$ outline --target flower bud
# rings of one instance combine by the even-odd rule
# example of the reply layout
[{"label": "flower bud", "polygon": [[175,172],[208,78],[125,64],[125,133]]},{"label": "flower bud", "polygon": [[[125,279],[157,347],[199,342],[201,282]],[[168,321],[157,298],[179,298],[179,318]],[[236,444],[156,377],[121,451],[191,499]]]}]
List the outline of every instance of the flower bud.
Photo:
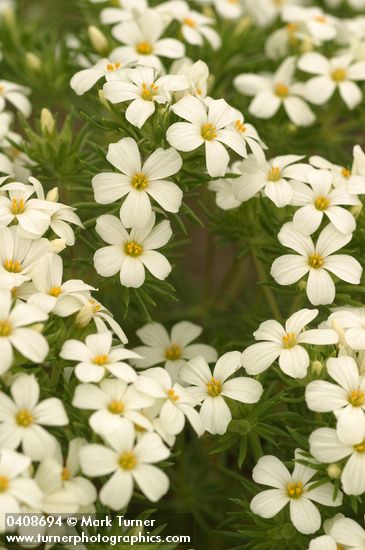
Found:
[{"label": "flower bud", "polygon": [[328,476],[332,479],[336,479],[340,478],[342,471],[338,464],[334,463],[328,466],[327,469]]},{"label": "flower bud", "polygon": [[28,67],[30,69],[36,73],[40,72],[42,68],[42,61],[40,57],[35,54],[31,52],[27,52],[25,55],[26,64]]},{"label": "flower bud", "polygon": [[89,300],[82,307],[79,311],[76,317],[75,321],[76,325],[82,328],[88,325],[91,320],[93,316],[93,311],[92,304]]},{"label": "flower bud", "polygon": [[88,26],[88,35],[91,43],[96,52],[100,54],[104,54],[109,48],[108,40],[107,39],[100,29],[94,26]]},{"label": "flower bud", "polygon": [[44,323],[38,323],[31,325],[30,329],[31,328],[37,332],[41,333],[43,331],[44,327]]},{"label": "flower bud", "polygon": [[321,372],[323,368],[323,364],[320,361],[316,360],[311,363],[311,371],[313,374],[320,375]]},{"label": "flower bud", "polygon": [[361,213],[363,208],[363,205],[361,204],[359,205],[351,206],[350,211],[356,219]]},{"label": "flower bud", "polygon": [[300,281],[298,284],[298,288],[301,290],[306,290],[307,285],[306,281]]},{"label": "flower bud", "polygon": [[55,129],[55,121],[53,116],[51,112],[46,108],[42,108],[41,113],[40,119],[41,129],[43,134],[53,134]]},{"label": "flower bud", "polygon": [[54,187],[48,192],[46,196],[46,200],[50,202],[58,202],[59,198],[59,196],[58,187]]},{"label": "flower bud", "polygon": [[59,239],[54,239],[51,241],[50,241],[54,252],[57,253],[58,253],[65,249],[67,245],[66,246],[66,241],[65,239],[57,238]]}]

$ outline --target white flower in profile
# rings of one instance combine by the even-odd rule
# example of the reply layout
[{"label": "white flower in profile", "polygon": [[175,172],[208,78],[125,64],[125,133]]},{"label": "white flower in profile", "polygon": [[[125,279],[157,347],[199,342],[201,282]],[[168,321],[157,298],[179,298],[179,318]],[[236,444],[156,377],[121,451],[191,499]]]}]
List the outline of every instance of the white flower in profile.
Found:
[{"label": "white flower in profile", "polygon": [[200,356],[193,358],[182,368],[180,376],[183,381],[190,385],[186,390],[190,392],[197,401],[202,403],[200,413],[205,428],[209,433],[222,435],[226,432],[228,425],[232,418],[231,412],[225,400],[227,398],[244,403],[255,403],[259,401],[263,391],[262,385],[257,381],[247,377],[238,377],[229,379],[241,366],[241,354],[237,351],[226,353],[219,358],[212,373],[205,359]]},{"label": "white flower in profile", "polygon": [[159,418],[161,428],[168,434],[175,435],[179,434],[184,429],[186,418],[200,438],[204,431],[202,419],[198,412],[194,408],[197,402],[188,391],[178,384],[173,382],[167,371],[159,367],[154,367],[143,372],[137,379],[134,385],[137,390],[159,401],[160,405]]},{"label": "white flower in profile", "polygon": [[349,109],[354,109],[361,101],[363,96],[360,87],[354,82],[365,80],[365,61],[361,61],[353,63],[353,57],[347,54],[328,59],[318,52],[310,52],[305,54],[299,59],[298,66],[302,71],[317,75],[306,82],[304,88],[305,97],[311,102],[317,105],[321,105],[327,102],[331,97],[337,88],[341,97]]},{"label": "white flower in profile", "polygon": [[295,452],[295,466],[292,474],[276,456],[268,455],[261,457],[253,470],[253,480],[257,483],[273,487],[275,489],[266,490],[256,495],[251,502],[250,507],[252,512],[264,518],[271,518],[278,514],[289,503],[290,511],[290,519],[296,529],[303,534],[310,534],[315,532],[321,527],[321,516],[313,502],[326,506],[332,507],[342,505],[342,493],[338,492],[337,497],[333,498],[335,487],[328,482],[312,489],[315,482],[310,481],[317,471],[310,467],[299,463],[298,460],[304,460],[299,448]]},{"label": "white flower in profile", "polygon": [[53,251],[50,241],[44,238],[40,238],[35,240],[24,238],[19,236],[16,225],[9,227],[0,227],[0,285],[3,277],[13,280],[13,286],[17,286],[22,283],[31,279],[31,273],[35,263],[41,259],[45,255]]},{"label": "white flower in profile", "polygon": [[144,227],[148,222],[152,213],[151,197],[166,211],[176,213],[180,208],[183,194],[180,188],[172,182],[165,179],[179,172],[183,162],[178,152],[172,148],[166,149],[158,148],[142,164],[140,151],[136,142],[133,138],[127,137],[109,145],[107,156],[107,160],[122,173],[104,172],[95,176],[92,181],[96,203],[109,204],[126,196],[120,210],[120,217],[125,227]]},{"label": "white flower in profile", "polygon": [[14,356],[13,347],[23,356],[33,362],[41,362],[46,358],[49,349],[47,341],[44,336],[34,329],[31,325],[47,320],[48,315],[35,306],[18,302],[13,307],[11,292],[8,290],[0,289],[0,355],[1,359],[0,374],[2,374],[12,366]]},{"label": "white flower in profile", "polygon": [[[348,192],[353,195],[362,194],[365,192],[365,171],[363,165],[365,168],[365,157],[364,153],[359,145],[353,147],[353,162],[351,167],[342,165],[337,165],[318,155],[311,156],[309,159],[310,164],[316,168],[322,169],[330,171],[333,177],[333,186],[336,188],[342,186],[347,187]],[[359,201],[357,204],[361,204]]]},{"label": "white flower in profile", "polygon": [[82,95],[91,89],[102,77],[107,81],[117,80],[120,81],[126,79],[126,69],[134,64],[136,57],[128,53],[118,52],[112,52],[109,58],[103,58],[98,60],[94,66],[76,72],[71,79],[70,86],[77,95]]},{"label": "white flower in profile", "polygon": [[205,98],[207,94],[209,73],[209,68],[205,62],[201,60],[194,62],[189,58],[183,58],[173,62],[170,70],[170,74],[176,74],[185,76],[187,81],[188,87],[182,91],[175,92],[174,96],[178,98],[182,97],[185,95],[193,95],[201,98]]},{"label": "white flower in profile", "polygon": [[218,207],[224,210],[228,210],[236,208],[240,206],[243,202],[236,198],[236,190],[235,179],[227,178],[212,180],[208,185],[208,189],[216,193],[215,201]]},{"label": "white flower in profile", "polygon": [[75,320],[76,325],[83,328],[93,321],[94,322],[98,333],[110,330],[119,338],[119,340],[125,344],[128,340],[123,330],[113,317],[111,312],[106,309],[103,305],[92,297],[90,293],[86,297],[79,295],[80,301],[80,309]]},{"label": "white flower in profile", "polygon": [[247,201],[261,191],[278,207],[282,207],[290,204],[294,194],[293,181],[306,181],[306,175],[310,166],[305,163],[298,163],[304,156],[292,155],[279,156],[267,161],[263,154],[261,158],[250,154],[248,158],[243,160],[240,167],[241,176],[237,178],[235,183],[237,199],[241,201]]},{"label": "white flower in profile", "polygon": [[73,339],[65,341],[60,352],[60,358],[78,362],[75,369],[75,374],[79,381],[86,383],[91,382],[99,382],[109,373],[118,378],[127,382],[132,382],[136,380],[137,376],[133,368],[125,362],[128,359],[139,357],[138,354],[119,346],[112,347],[112,332],[100,332],[102,333],[93,334],[86,336],[85,343]]},{"label": "white flower in profile", "polygon": [[201,355],[208,363],[217,361],[217,353],[215,349],[209,345],[197,343],[191,343],[202,334],[202,327],[187,321],[181,321],[173,326],[169,334],[162,324],[154,322],[147,324],[135,332],[144,345],[136,347],[133,351],[139,354],[141,358],[132,362],[138,368],[148,368],[162,363],[173,381],[181,383],[179,375],[182,367],[192,358]]},{"label": "white flower in profile", "polygon": [[27,96],[30,92],[29,88],[20,85],[6,80],[0,80],[0,111],[3,111],[7,101],[17,110],[26,117],[30,115],[32,108],[31,104]]},{"label": "white flower in profile", "polygon": [[229,155],[223,144],[231,148],[240,156],[245,156],[246,152],[241,138],[230,126],[236,118],[235,110],[223,99],[209,101],[208,112],[204,103],[195,97],[186,96],[181,99],[171,107],[172,111],[188,122],[178,122],[171,125],[168,129],[166,135],[167,140],[172,146],[181,151],[188,152],[192,151],[203,145],[205,146],[206,162],[207,170],[210,176],[215,177],[224,176],[229,162]]},{"label": "white flower in profile", "polygon": [[80,452],[80,459],[82,470],[87,476],[96,477],[113,474],[111,478],[104,484],[99,493],[100,502],[113,510],[120,510],[128,504],[132,496],[134,483],[138,486],[147,499],[153,502],[157,501],[168,491],[169,483],[168,476],[153,464],[169,458],[170,452],[157,434],[144,434],[135,445],[135,432],[132,424],[127,419],[122,419],[120,429],[104,436],[108,447],[98,444],[85,445]]},{"label": "white flower in profile", "polygon": [[120,7],[108,7],[103,9],[100,14],[100,19],[102,23],[106,25],[115,24],[126,21],[130,21],[133,20],[135,12],[142,13],[147,9],[148,5],[147,0],[117,0],[116,5],[120,4]]},{"label": "white flower in profile", "polygon": [[143,429],[150,431],[152,430],[152,425],[144,415],[139,412],[141,410],[153,404],[155,400],[139,392],[132,386],[127,386],[127,383],[119,379],[106,379],[101,381],[99,386],[92,384],[82,384],[77,386],[72,403],[74,407],[81,409],[96,411],[89,417],[89,423],[93,431],[101,435],[119,429],[121,419],[125,418]]},{"label": "white flower in profile", "polygon": [[360,429],[363,434],[363,438],[358,438],[359,430],[357,426],[352,438],[351,433],[347,434],[346,441],[343,440],[335,429],[329,428],[320,428],[314,431],[309,437],[310,451],[314,458],[323,463],[330,464],[347,459],[342,471],[341,480],[343,491],[348,495],[362,495],[365,491],[365,416],[361,423]]},{"label": "white flower in profile", "polygon": [[185,47],[180,41],[172,38],[160,38],[164,31],[164,23],[160,14],[156,10],[148,9],[139,14],[137,13],[132,21],[125,21],[115,26],[112,30],[112,36],[125,45],[114,50],[114,54],[135,56],[137,64],[156,68],[158,70],[162,70],[162,65],[159,57],[165,57],[175,59],[183,57],[185,52]]},{"label": "white flower in profile", "polygon": [[362,267],[356,259],[346,254],[332,254],[344,246],[352,239],[352,234],[345,235],[336,230],[332,224],[325,227],[320,234],[315,245],[310,237],[301,233],[294,228],[293,223],[285,223],[280,231],[278,237],[281,244],[295,251],[298,254],[287,254],[276,259],[273,263],[271,269],[271,275],[279,285],[290,285],[301,279],[309,273],[306,287],[306,291],[309,301],[314,305],[323,305],[333,303],[335,296],[335,285],[328,271],[340,279],[352,284],[359,284],[362,273]]},{"label": "white flower in profile", "polygon": [[268,119],[274,116],[282,104],[291,121],[298,126],[309,126],[314,122],[315,116],[303,98],[303,84],[299,82],[293,82],[293,77],[296,66],[296,57],[288,57],[282,63],[274,74],[270,75],[260,75],[252,73],[242,74],[235,77],[234,81],[234,85],[239,92],[245,95],[255,96],[249,107],[249,113],[259,118]]},{"label": "white flower in profile", "polygon": [[349,211],[342,207],[342,205],[354,205],[358,203],[358,199],[349,193],[347,185],[343,185],[333,188],[333,176],[329,170],[315,170],[313,169],[308,171],[307,178],[309,185],[299,182],[293,184],[294,192],[291,202],[292,205],[301,207],[294,213],[293,222],[295,228],[302,233],[310,235],[318,229],[325,214],[338,231],[345,234],[352,233],[356,227],[356,222],[354,217]]},{"label": "white flower in profile", "polygon": [[91,481],[79,475],[80,467],[79,457],[80,449],[86,444],[86,440],[79,438],[74,438],[69,442],[68,453],[64,462],[60,445],[58,445],[53,456],[43,459],[37,469],[34,479],[43,492],[45,496],[42,503],[41,509],[48,514],[70,513],[79,511],[80,507],[89,507],[97,499],[97,493],[95,488]]},{"label": "white flower in profile", "polygon": [[365,308],[361,307],[356,307],[346,306],[346,308],[337,309],[329,316],[327,321],[330,326],[335,321],[340,324],[341,328],[344,329],[344,337],[347,344],[354,350],[365,350]]},{"label": "white flower in profile", "polygon": [[0,446],[15,450],[21,445],[23,452],[33,460],[40,460],[53,454],[56,448],[57,440],[42,427],[45,426],[64,426],[68,424],[68,420],[62,401],[54,397],[39,401],[40,388],[35,375],[19,375],[11,386],[10,391],[12,399],[4,393],[0,392]]},{"label": "white flower in profile", "polygon": [[99,275],[106,277],[112,276],[119,272],[121,284],[127,287],[140,287],[145,281],[145,267],[155,277],[163,281],[171,271],[171,266],[166,258],[156,250],[168,243],[172,233],[170,224],[166,219],[155,226],[155,216],[153,212],[148,223],[142,228],[134,228],[128,233],[120,220],[116,216],[106,215],[98,217],[96,225],[96,231],[109,246],[97,250],[94,256],[94,266]]},{"label": "white flower in profile", "polygon": [[36,508],[40,508],[43,499],[43,495],[36,482],[25,475],[31,466],[31,459],[27,456],[4,448],[0,450],[0,532],[4,532],[6,528],[5,514],[16,514],[21,513],[21,506],[26,505]]},{"label": "white flower in profile", "polygon": [[318,309],[301,309],[288,318],[284,327],[275,320],[269,320],[262,323],[254,334],[255,339],[262,341],[246,348],[242,354],[242,364],[248,374],[253,375],[259,374],[268,368],[279,358],[279,367],[286,374],[294,378],[305,378],[310,362],[309,354],[302,344],[328,345],[338,343],[338,334],[333,329],[317,329],[303,330],[318,314]]},{"label": "white flower in profile", "polygon": [[32,272],[32,282],[34,286],[34,291],[28,301],[29,304],[35,305],[47,313],[52,312],[57,315],[63,317],[71,315],[80,310],[80,294],[86,296],[86,293],[95,288],[78,279],[72,279],[62,283],[63,271],[63,265],[61,257],[56,254],[50,254],[44,256],[35,266]]},{"label": "white flower in profile", "polygon": [[360,526],[357,522],[352,519],[348,518],[339,518],[334,524],[331,530],[331,534],[340,545],[344,545],[351,550],[363,550],[365,547],[365,532],[364,528]]},{"label": "white flower in profile", "polygon": [[267,147],[261,139],[257,131],[253,125],[246,122],[241,112],[234,108],[236,114],[236,118],[233,123],[230,127],[238,134],[243,142],[245,150],[245,158],[247,155],[247,146],[256,158],[260,161],[265,161],[265,155],[262,149],[267,149]]},{"label": "white flower in profile", "polygon": [[339,19],[326,13],[318,6],[309,6],[290,5],[283,8],[282,19],[284,22],[293,23],[301,26],[304,32],[308,34],[314,39],[314,43],[318,45],[326,41],[332,40],[337,37]]},{"label": "white flower in profile", "polygon": [[334,412],[338,420],[336,429],[341,441],[347,441],[348,437],[360,440],[365,437],[365,378],[360,376],[358,367],[355,360],[351,357],[343,355],[337,358],[328,358],[326,365],[327,371],[329,375],[336,383],[336,384],[323,380],[316,380],[309,383],[306,388],[305,395],[307,405],[309,409],[318,412]]},{"label": "white flower in profile", "polygon": [[183,75],[165,75],[157,77],[156,70],[150,67],[139,67],[127,71],[125,80],[108,82],[104,85],[103,90],[105,98],[112,103],[116,104],[127,101],[131,102],[126,109],[125,116],[128,122],[139,128],[143,126],[148,118],[155,112],[156,107],[156,103],[162,105],[171,102],[171,92],[180,91],[185,90],[188,86],[187,78]]}]

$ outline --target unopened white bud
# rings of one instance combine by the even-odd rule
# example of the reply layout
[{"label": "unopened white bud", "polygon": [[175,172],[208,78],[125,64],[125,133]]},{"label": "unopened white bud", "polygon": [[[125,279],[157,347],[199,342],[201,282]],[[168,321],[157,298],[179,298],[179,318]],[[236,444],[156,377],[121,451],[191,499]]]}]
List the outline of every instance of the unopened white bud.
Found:
[{"label": "unopened white bud", "polygon": [[317,375],[319,375],[321,372],[323,368],[323,364],[320,361],[316,360],[311,363],[311,372]]},{"label": "unopened white bud", "polygon": [[37,332],[41,333],[43,331],[44,327],[44,323],[38,323],[31,325],[30,329],[31,328]]},{"label": "unopened white bud", "polygon": [[55,128],[55,121],[53,116],[51,112],[46,108],[42,108],[41,113],[40,119],[41,129],[44,135],[45,134],[51,134],[54,132]]},{"label": "unopened white bud", "polygon": [[88,301],[88,302],[84,304],[77,314],[75,322],[76,322],[76,325],[82,328],[88,325],[90,322],[93,316],[93,312],[92,303]]},{"label": "unopened white bud", "polygon": [[337,479],[341,477],[342,471],[338,464],[335,463],[328,465],[327,470],[328,476],[332,479]]},{"label": "unopened white bud", "polygon": [[25,54],[25,58],[27,66],[33,71],[37,73],[41,72],[42,66],[42,62],[41,58],[32,52],[28,52]]},{"label": "unopened white bud", "polygon": [[59,198],[59,196],[58,187],[54,187],[48,192],[46,196],[46,200],[50,202],[58,202]]},{"label": "unopened white bud", "polygon": [[54,252],[57,253],[61,252],[62,251],[66,248],[66,241],[65,239],[57,238],[59,239],[54,239],[51,241],[50,241]]},{"label": "unopened white bud", "polygon": [[104,54],[109,48],[109,44],[107,39],[100,29],[94,26],[88,26],[88,35],[91,43],[96,52],[100,54]]}]

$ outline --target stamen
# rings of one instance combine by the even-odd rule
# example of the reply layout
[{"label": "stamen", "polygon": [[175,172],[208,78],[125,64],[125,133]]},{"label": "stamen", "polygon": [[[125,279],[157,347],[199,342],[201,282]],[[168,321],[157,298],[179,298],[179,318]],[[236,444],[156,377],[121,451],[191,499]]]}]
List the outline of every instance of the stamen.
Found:
[{"label": "stamen", "polygon": [[280,98],[284,98],[288,96],[289,92],[289,87],[286,85],[282,83],[279,83],[275,84],[275,94]]},{"label": "stamen", "polygon": [[61,294],[62,290],[61,287],[52,287],[48,293],[50,296],[57,297]]},{"label": "stamen", "polygon": [[6,337],[10,335],[12,331],[12,327],[10,321],[6,320],[0,320],[0,337]]},{"label": "stamen", "polygon": [[148,187],[149,183],[148,179],[145,175],[144,173],[140,172],[141,173],[137,173],[132,177],[131,184],[136,190],[143,190]]},{"label": "stamen", "polygon": [[143,42],[139,42],[136,46],[136,52],[142,55],[150,55],[153,51],[153,47],[151,43],[147,41],[141,41]]},{"label": "stamen", "polygon": [[3,265],[4,269],[9,272],[13,273],[17,273],[21,272],[22,268],[21,264],[18,260],[6,259]]},{"label": "stamen", "polygon": [[282,337],[283,344],[285,349],[289,349],[292,348],[296,345],[297,341],[296,334],[292,332],[290,333],[288,333]]},{"label": "stamen", "polygon": [[148,101],[153,101],[155,96],[159,93],[158,92],[159,87],[152,83],[149,85],[145,84],[147,83],[142,83],[142,87],[141,96],[143,100]]},{"label": "stamen", "polygon": [[134,469],[137,463],[137,459],[132,451],[128,451],[130,452],[124,452],[120,457],[118,462],[120,467],[125,470],[130,470]]},{"label": "stamen", "polygon": [[61,473],[61,480],[63,481],[67,481],[71,478],[71,474],[70,470],[66,467],[64,467]]},{"label": "stamen", "polygon": [[125,406],[123,402],[117,400],[113,400],[109,403],[108,407],[108,411],[112,413],[113,414],[121,414],[125,410]]},{"label": "stamen", "polygon": [[355,451],[359,453],[365,453],[365,439],[363,442],[359,444],[354,446]]},{"label": "stamen", "polygon": [[281,173],[280,168],[273,166],[269,171],[267,175],[267,180],[269,181],[276,182],[280,180],[281,178]]},{"label": "stamen", "polygon": [[165,350],[165,356],[167,360],[171,360],[172,361],[177,360],[181,358],[182,350],[180,346],[176,344],[173,344]]},{"label": "stamen", "polygon": [[244,133],[246,131],[246,127],[241,121],[237,119],[234,124],[236,129],[239,133]]},{"label": "stamen", "polygon": [[195,21],[191,18],[189,17],[185,17],[183,20],[183,24],[184,24],[192,28],[195,28],[197,25]]},{"label": "stamen", "polygon": [[316,253],[313,254],[308,257],[308,265],[311,267],[315,269],[318,269],[322,267],[324,263],[324,258],[320,255]]},{"label": "stamen", "polygon": [[343,68],[338,68],[333,70],[332,70],[330,74],[333,81],[336,82],[341,82],[347,79],[347,70]]},{"label": "stamen", "polygon": [[141,245],[134,241],[129,241],[131,242],[126,243],[124,247],[125,251],[126,254],[132,257],[137,257],[141,255],[143,251],[143,247]]},{"label": "stamen", "polygon": [[0,493],[3,493],[7,491],[9,487],[10,483],[9,478],[5,476],[0,476]]},{"label": "stamen", "polygon": [[13,198],[11,202],[12,204],[11,208],[11,212],[13,215],[17,215],[22,214],[25,210],[25,204],[23,199],[19,199]]},{"label": "stamen", "polygon": [[365,391],[363,391],[359,389],[350,392],[348,399],[349,403],[354,407],[360,407],[364,405],[365,403]]},{"label": "stamen", "polygon": [[170,400],[170,401],[175,402],[179,400],[179,397],[173,389],[171,389],[173,388],[169,389],[167,393]]},{"label": "stamen", "polygon": [[222,385],[220,381],[215,379],[213,376],[210,381],[210,382],[207,383],[207,389],[208,395],[212,397],[216,397],[219,396],[222,390]]},{"label": "stamen", "polygon": [[298,499],[303,493],[303,484],[300,480],[299,482],[295,482],[287,484],[287,493],[290,498],[294,499]]},{"label": "stamen", "polygon": [[327,197],[323,196],[319,196],[315,199],[314,204],[316,209],[320,211],[323,211],[327,209],[330,203],[330,202]]},{"label": "stamen", "polygon": [[108,363],[109,359],[109,356],[106,354],[101,354],[96,356],[95,356],[93,360],[92,361],[93,364],[100,366],[102,366]]},{"label": "stamen", "polygon": [[121,63],[119,62],[115,62],[113,63],[108,63],[107,66],[107,70],[111,72],[118,70],[121,66]]},{"label": "stamen", "polygon": [[33,424],[33,416],[30,411],[26,409],[22,409],[20,410],[19,410],[15,417],[16,421],[16,422],[19,426],[27,428]]},{"label": "stamen", "polygon": [[201,134],[202,138],[208,141],[210,141],[214,140],[217,136],[217,130],[215,126],[210,123],[206,123],[201,126]]}]

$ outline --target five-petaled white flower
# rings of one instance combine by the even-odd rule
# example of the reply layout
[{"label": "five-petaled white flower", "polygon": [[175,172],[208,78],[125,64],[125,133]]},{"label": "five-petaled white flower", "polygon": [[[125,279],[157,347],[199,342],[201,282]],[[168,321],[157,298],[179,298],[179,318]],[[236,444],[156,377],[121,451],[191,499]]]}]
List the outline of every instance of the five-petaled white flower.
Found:
[{"label": "five-petaled white flower", "polygon": [[90,477],[98,477],[113,474],[111,478],[104,484],[100,491],[99,496],[100,502],[114,510],[120,510],[128,504],[132,496],[134,483],[136,483],[144,495],[152,502],[156,502],[168,491],[169,481],[166,474],[153,465],[169,457],[170,451],[162,442],[157,434],[144,434],[135,445],[135,432],[132,424],[127,419],[122,419],[119,429],[109,434],[105,434],[104,438],[109,447],[98,444],[85,445],[80,451],[80,461],[83,472]]},{"label": "five-petaled white flower", "polygon": [[318,314],[318,310],[302,309],[288,318],[285,324],[285,328],[275,320],[269,320],[262,323],[254,334],[255,339],[263,341],[252,345],[245,349],[242,354],[242,364],[248,374],[255,375],[260,373],[269,368],[271,364],[279,358],[279,365],[282,371],[293,378],[302,378],[306,376],[310,360],[308,352],[301,344],[308,344],[325,345],[337,343],[338,339],[337,333],[331,329],[319,329],[303,330]]},{"label": "five-petaled white flower", "polygon": [[321,516],[314,502],[327,506],[339,506],[342,502],[342,493],[339,492],[334,500],[334,485],[326,483],[312,489],[311,486],[316,483],[310,481],[317,471],[311,467],[300,464],[297,460],[304,460],[298,448],[295,453],[296,462],[292,474],[276,456],[267,455],[260,458],[253,471],[253,478],[256,483],[273,487],[274,489],[266,490],[256,495],[251,502],[251,510],[256,514],[265,518],[271,518],[278,514],[288,503],[290,507],[290,519],[296,529],[303,534],[310,534],[316,532],[321,526]]},{"label": "five-petaled white flower", "polygon": [[345,235],[336,230],[331,223],[320,233],[315,246],[310,237],[301,233],[294,228],[293,223],[287,222],[280,231],[278,237],[281,244],[293,250],[298,254],[287,254],[276,259],[273,263],[271,269],[271,275],[279,285],[291,285],[309,273],[306,288],[308,298],[313,305],[321,305],[333,303],[335,296],[335,285],[328,271],[340,279],[352,284],[359,284],[362,272],[362,267],[356,259],[346,254],[332,254],[337,250],[345,246],[352,239],[352,234]]},{"label": "five-petaled white flower", "polygon": [[175,149],[171,148],[164,150],[160,148],[154,151],[142,165],[140,152],[136,141],[130,137],[126,137],[115,143],[110,144],[108,149],[107,160],[122,173],[106,172],[95,175],[92,181],[96,202],[103,204],[108,204],[126,196],[120,211],[120,217],[125,227],[143,227],[149,222],[152,212],[150,197],[154,199],[161,207],[170,212],[178,212],[181,204],[183,193],[177,185],[166,179],[179,171],[182,165],[182,159]]},{"label": "five-petaled white flower", "polygon": [[133,227],[129,234],[117,216],[103,215],[97,219],[96,231],[110,246],[99,249],[94,256],[94,263],[96,271],[104,277],[111,277],[120,271],[120,281],[122,285],[129,287],[140,287],[145,281],[145,267],[158,279],[163,280],[168,276],[171,270],[171,266],[165,257],[155,250],[166,244],[172,235],[170,224],[166,219],[155,226],[155,215],[153,212],[149,221],[144,227],[138,229]]},{"label": "five-petaled white flower", "polygon": [[30,92],[29,88],[20,85],[6,80],[0,80],[0,111],[3,111],[5,107],[7,101],[17,109],[20,113],[26,117],[30,115],[32,109],[31,104],[27,96]]},{"label": "five-petaled white flower", "polygon": [[263,391],[262,385],[257,381],[247,377],[239,377],[228,380],[241,366],[241,357],[238,351],[226,353],[218,359],[212,373],[205,359],[200,356],[193,358],[181,369],[181,379],[189,385],[187,389],[198,402],[202,402],[200,413],[205,429],[212,434],[224,434],[233,416],[225,400],[226,397],[243,403],[255,403],[259,401]]},{"label": "five-petaled white flower", "polygon": [[344,338],[348,346],[354,350],[365,350],[365,307],[356,307],[346,306],[346,308],[340,308],[334,311],[328,318],[328,323],[330,327],[334,320],[344,329]]}]

